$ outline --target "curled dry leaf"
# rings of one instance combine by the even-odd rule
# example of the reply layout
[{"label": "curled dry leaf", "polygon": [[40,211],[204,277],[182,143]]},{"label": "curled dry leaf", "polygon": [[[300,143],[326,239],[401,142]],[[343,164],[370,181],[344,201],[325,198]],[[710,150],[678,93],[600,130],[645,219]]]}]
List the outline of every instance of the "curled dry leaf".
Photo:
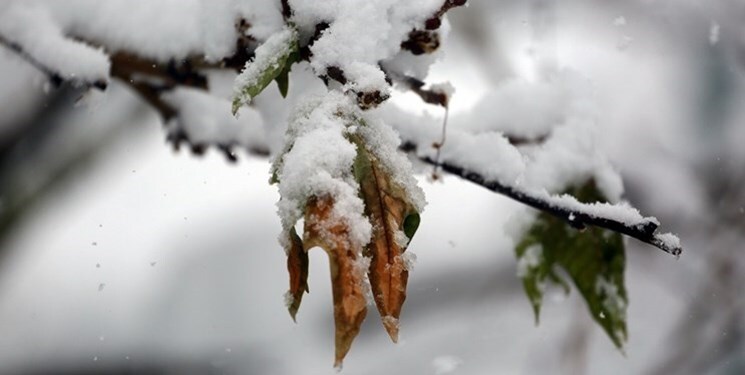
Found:
[{"label": "curled dry leaf", "polygon": [[314,197],[309,199],[306,206],[305,221],[304,245],[306,250],[316,246],[323,248],[327,253],[329,258],[334,308],[335,330],[335,366],[339,367],[351,346],[352,342],[359,332],[361,324],[366,315],[366,301],[363,288],[364,270],[359,265],[359,259],[362,249],[355,249],[350,241],[348,225],[332,215],[334,200],[329,197]]},{"label": "curled dry leaf", "polygon": [[366,150],[362,143],[358,142],[358,155],[354,166],[355,176],[360,185],[360,194],[365,204],[365,212],[373,226],[372,238],[365,250],[365,255],[371,259],[369,271],[369,277],[374,298],[385,328],[393,341],[397,343],[399,327],[398,321],[405,298],[408,275],[403,256],[405,250],[419,223],[419,215],[408,201],[405,191],[394,182],[375,156]]},{"label": "curled dry leaf", "polygon": [[293,227],[289,233],[289,239],[287,255],[287,265],[290,278],[290,287],[287,296],[287,306],[291,316],[295,320],[304,293],[308,293],[309,289],[307,283],[308,275],[309,259],[307,253],[303,247],[302,241]]}]

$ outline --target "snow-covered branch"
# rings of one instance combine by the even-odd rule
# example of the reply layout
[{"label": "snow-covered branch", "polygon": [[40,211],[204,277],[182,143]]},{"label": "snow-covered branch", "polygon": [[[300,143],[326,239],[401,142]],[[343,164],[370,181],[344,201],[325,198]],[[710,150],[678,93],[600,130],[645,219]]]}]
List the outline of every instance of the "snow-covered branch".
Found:
[{"label": "snow-covered branch", "polygon": [[[580,231],[588,226],[604,228],[635,238],[678,257],[683,251],[678,236],[668,233],[658,233],[659,221],[653,217],[644,217],[634,208],[620,201],[620,178],[592,145],[593,116],[586,108],[585,99],[575,92],[582,84],[572,72],[563,72],[553,83],[528,86],[514,82],[509,83],[477,104],[472,114],[458,123],[462,127],[450,131],[448,144],[441,147],[438,142],[438,132],[433,118],[422,118],[401,111],[392,106],[383,109],[381,115],[398,130],[403,140],[401,150],[414,154],[422,161],[488,189],[558,218]],[[609,194],[609,203],[584,203],[567,194],[559,195],[550,193],[562,191],[572,184],[587,178],[600,178]],[[388,76],[405,88],[417,94],[427,103],[446,106],[439,99],[440,94],[446,103],[449,95],[436,88],[422,92],[425,83],[415,78],[388,71]],[[533,98],[528,108],[512,105],[504,99],[507,94],[514,100]],[[545,118],[536,118],[532,106],[545,107]],[[524,144],[533,146],[524,150],[519,146]],[[444,157],[440,158],[440,151],[444,151]],[[556,105],[557,98],[564,98]]]},{"label": "snow-covered branch", "polygon": [[[571,196],[567,195],[551,195],[544,191],[535,191],[506,184],[496,179],[488,179],[480,174],[450,162],[437,162],[432,158],[424,156],[419,158],[426,163],[437,166],[444,171],[458,176],[494,192],[499,193],[533,208],[550,214],[561,219],[574,228],[581,230],[588,226],[595,226],[621,233],[645,243],[650,244],[676,257],[682,253],[682,249],[679,239],[670,233],[661,234],[657,232],[659,221],[653,217],[641,217],[636,210],[628,206],[603,203],[581,203]],[[406,143],[410,148],[415,146],[410,143]]]}]

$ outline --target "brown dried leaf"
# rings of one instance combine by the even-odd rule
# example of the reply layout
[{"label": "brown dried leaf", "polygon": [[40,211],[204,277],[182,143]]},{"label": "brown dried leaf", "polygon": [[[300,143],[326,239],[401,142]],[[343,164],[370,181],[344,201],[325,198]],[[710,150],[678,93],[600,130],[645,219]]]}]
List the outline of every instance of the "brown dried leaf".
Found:
[{"label": "brown dried leaf", "polygon": [[292,298],[288,303],[288,309],[290,314],[294,321],[296,320],[296,315],[302,300],[303,294],[309,292],[307,281],[308,275],[309,259],[307,253],[303,247],[303,243],[293,227],[289,233],[289,245],[287,262],[287,266],[290,278],[290,286],[287,299]]},{"label": "brown dried leaf", "polygon": [[412,215],[419,216],[407,199],[404,190],[391,181],[389,175],[380,165],[377,159],[358,143],[358,156],[355,166],[355,174],[360,185],[360,193],[365,204],[366,213],[373,226],[372,238],[365,250],[365,255],[372,258],[368,274],[376,304],[382,319],[383,324],[393,342],[397,342],[399,327],[398,321],[405,298],[408,274],[403,257],[409,239],[413,232],[405,230],[405,220]]},{"label": "brown dried leaf", "polygon": [[314,197],[309,199],[306,206],[304,242],[306,251],[312,247],[318,246],[323,248],[327,253],[329,257],[333,295],[335,326],[335,366],[339,367],[350,348],[353,340],[359,332],[362,322],[366,315],[366,301],[362,287],[365,272],[358,267],[358,255],[361,249],[355,249],[349,239],[349,229],[347,224],[333,217],[332,212],[334,201],[329,197]]}]

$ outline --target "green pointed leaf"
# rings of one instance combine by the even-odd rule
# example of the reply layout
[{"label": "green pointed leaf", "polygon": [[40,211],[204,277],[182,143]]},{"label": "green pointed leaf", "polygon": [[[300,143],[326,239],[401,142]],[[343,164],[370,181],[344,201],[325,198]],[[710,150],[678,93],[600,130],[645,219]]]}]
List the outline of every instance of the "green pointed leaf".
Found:
[{"label": "green pointed leaf", "polygon": [[[568,275],[586,302],[592,317],[606,332],[617,347],[622,348],[627,338],[626,320],[627,294],[624,284],[625,252],[623,240],[620,234],[600,228],[590,227],[580,231],[571,227],[559,219],[542,212],[517,247],[516,252],[518,260],[518,274],[523,281],[524,288],[535,313],[537,322],[539,317],[544,288],[547,282],[564,283],[554,272],[554,267],[562,268]],[[585,202],[606,201],[592,180],[580,188],[569,189],[567,193],[574,195],[578,200]]]},{"label": "green pointed leaf", "polygon": [[[285,77],[279,80],[285,79],[290,67],[298,58],[298,32],[293,28],[287,28],[273,35],[263,44],[256,49],[254,58],[246,64],[244,69],[235,81],[235,94],[232,105],[233,114],[236,114],[240,107],[248,103],[268,86],[271,82],[284,73]],[[280,84],[280,91],[285,95],[287,91],[287,82]]]},{"label": "green pointed leaf", "polygon": [[407,216],[404,220],[403,226],[405,235],[410,239],[412,239],[418,228],[420,224],[421,219],[419,213],[412,213]]},{"label": "green pointed leaf", "polygon": [[276,78],[274,79],[283,98],[286,98],[289,88],[289,74],[291,70],[292,65],[299,60],[299,55],[297,52],[293,52],[289,56],[284,68]]},{"label": "green pointed leaf", "polygon": [[288,92],[289,86],[289,81],[288,72],[289,71],[285,70],[282,72],[274,79],[277,84],[280,93],[283,98],[286,98]]}]

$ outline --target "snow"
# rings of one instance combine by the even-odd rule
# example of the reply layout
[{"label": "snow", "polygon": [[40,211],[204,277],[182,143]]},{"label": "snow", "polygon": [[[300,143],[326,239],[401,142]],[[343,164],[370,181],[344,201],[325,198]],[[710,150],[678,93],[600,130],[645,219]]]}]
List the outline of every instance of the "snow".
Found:
[{"label": "snow", "polygon": [[[656,218],[643,218],[637,210],[625,203],[614,204],[602,203],[583,204],[569,195],[558,196],[554,193],[565,189],[568,183],[593,176],[599,179],[601,188],[607,186],[610,192],[609,199],[613,201],[618,199],[622,190],[617,173],[612,172],[607,161],[595,154],[588,156],[580,152],[575,154],[577,147],[583,143],[589,145],[593,144],[590,140],[579,138],[582,132],[570,131],[557,133],[566,134],[580,143],[570,143],[562,142],[559,136],[555,142],[546,143],[542,152],[532,156],[535,160],[529,161],[499,133],[484,133],[479,136],[451,129],[441,155],[441,161],[461,166],[482,176],[488,181],[497,181],[506,186],[513,186],[530,195],[546,201],[555,206],[594,217],[604,217],[622,222],[631,226],[642,225],[648,221],[656,222]],[[400,121],[403,114],[399,112],[392,115],[390,110],[382,114],[392,123],[404,126],[397,126],[407,139],[421,145],[428,145],[437,139],[437,129],[423,125],[416,127],[409,121]],[[418,154],[433,157],[435,150],[420,147]]]},{"label": "snow", "polygon": [[432,364],[434,368],[436,375],[442,375],[452,373],[456,371],[463,361],[459,358],[455,356],[449,355],[442,355],[444,356],[439,356],[433,359]]},{"label": "snow", "polygon": [[[292,118],[296,117],[295,109],[308,97],[325,95],[328,89],[314,73],[307,62],[301,62],[293,65],[289,75],[289,90],[286,98],[282,98],[277,88],[272,85],[266,89],[252,101],[252,107],[259,111],[264,122],[264,130],[271,155],[279,155],[283,150],[285,133]],[[230,76],[227,97],[232,94],[234,76]]]},{"label": "snow", "polygon": [[[326,22],[330,24],[311,48],[312,55],[311,65],[318,75],[325,75],[327,67],[337,67],[344,71],[357,69],[352,65],[362,63],[375,66],[381,61],[392,58],[399,53],[401,42],[405,40],[411,30],[422,27],[425,20],[435,13],[442,4],[442,0],[420,0],[403,2],[391,0],[372,1],[362,0],[337,0],[320,2],[311,0],[290,0],[290,5],[295,13],[293,20],[305,34],[313,33],[317,23]],[[381,82],[376,83],[382,86]]]},{"label": "snow", "polygon": [[524,253],[518,258],[517,265],[517,277],[523,278],[527,276],[538,267],[541,263],[543,259],[543,248],[541,244],[532,245],[525,249]]},{"label": "snow", "polygon": [[534,194],[546,201],[552,206],[561,208],[565,210],[583,214],[596,218],[604,218],[620,222],[629,227],[642,227],[649,223],[659,225],[659,221],[653,217],[645,217],[641,215],[637,209],[629,205],[628,202],[622,202],[615,204],[598,202],[592,203],[583,203],[578,201],[574,196],[566,194],[560,195],[551,195],[544,191],[539,191]]},{"label": "snow", "polygon": [[[591,84],[575,71],[565,69],[549,80],[536,83],[518,80],[509,80],[499,85],[467,114],[454,116],[447,134],[447,140],[441,151],[441,161],[462,167],[477,173],[489,181],[495,181],[504,186],[509,186],[568,211],[616,220],[632,227],[658,221],[654,218],[644,218],[636,209],[621,201],[623,187],[619,173],[612,166],[598,146],[599,129],[596,119],[598,115]],[[405,140],[419,145],[418,156],[434,159],[437,150],[427,146],[439,141],[439,130],[434,125],[440,121],[427,115],[415,116],[388,103],[377,112],[388,123],[392,124]],[[593,179],[610,203],[581,204],[574,197],[557,195],[571,186],[588,180]],[[539,144],[515,147],[505,138],[504,133],[528,139],[544,136],[545,140]]]},{"label": "snow", "polygon": [[279,190],[281,198],[277,205],[280,217],[286,232],[302,217],[305,204],[309,198],[329,196],[333,199],[332,220],[339,220],[345,223],[350,230],[349,234],[353,247],[361,249],[370,239],[372,227],[364,215],[364,204],[357,194],[359,187],[352,174],[352,167],[357,153],[356,148],[345,136],[349,131],[350,119],[344,117],[359,111],[350,99],[338,91],[332,91],[322,98],[310,98],[296,110],[297,116],[291,122],[285,139],[287,152],[276,160],[274,169],[279,179]]},{"label": "snow", "polygon": [[394,240],[397,246],[404,249],[407,247],[410,240],[403,231],[397,229],[394,233]]},{"label": "snow", "polygon": [[409,202],[418,213],[422,213],[426,204],[426,199],[414,176],[414,172],[411,163],[407,157],[399,151],[398,148],[401,142],[399,137],[392,127],[373,115],[364,114],[365,126],[361,126],[357,128],[357,134],[361,136],[364,141],[365,145],[380,163],[380,166],[384,168],[392,181],[398,186],[403,189]]},{"label": "snow", "polygon": [[354,266],[355,277],[361,280],[361,289],[366,301],[369,306],[375,306],[375,299],[372,290],[368,275],[372,258],[358,254],[358,257],[355,259]]},{"label": "snow", "polygon": [[381,69],[376,65],[372,65],[367,63],[357,62],[351,62],[344,71],[345,76],[349,82],[346,87],[358,93],[367,92],[380,92],[382,96],[387,97],[390,95],[390,87],[385,80],[385,75]]},{"label": "snow", "polygon": [[566,112],[571,98],[563,85],[559,82],[546,82],[530,83],[521,79],[514,79],[501,84],[480,101],[473,109],[468,117],[458,122],[463,124],[463,128],[473,132],[500,131],[510,135],[531,139],[548,134],[552,127],[564,120],[567,116]]},{"label": "snow", "polygon": [[0,13],[0,36],[10,43],[16,44],[33,59],[40,64],[51,69],[65,79],[77,84],[100,82],[107,83],[110,66],[110,62],[107,55],[99,48],[94,48],[81,42],[65,37],[61,29],[47,9],[34,4],[20,3],[14,3]]},{"label": "snow", "polygon": [[231,103],[227,100],[201,90],[184,88],[179,88],[161,95],[163,100],[177,110],[178,118],[167,125],[170,134],[181,130],[185,132],[193,144],[212,144],[239,145],[250,149],[257,148],[263,148],[266,142],[263,130],[263,122],[260,115],[255,109],[248,107],[242,107],[237,118],[231,115]]},{"label": "snow", "polygon": [[407,271],[411,271],[413,270],[418,258],[417,258],[416,254],[410,251],[405,251],[401,256],[403,260],[404,267]]},{"label": "snow", "polygon": [[[454,129],[449,129],[447,141],[442,150],[441,161],[463,167],[482,176],[488,181],[496,181],[505,186],[511,186],[528,195],[546,202],[552,206],[568,211],[597,218],[605,218],[618,221],[630,227],[644,226],[648,223],[660,224],[655,217],[644,217],[634,208],[625,202],[611,203],[582,203],[571,195],[555,195],[571,183],[584,181],[588,177],[596,177],[599,187],[605,191],[611,202],[618,201],[622,190],[619,177],[611,168],[606,159],[594,152],[588,155],[581,152],[581,145],[587,145],[592,149],[593,141],[577,129],[563,131],[559,128],[554,131],[555,142],[546,142],[541,151],[534,154],[533,161],[528,160],[499,133],[488,132],[477,136]],[[423,124],[412,126],[422,119],[411,120],[411,116],[387,106],[381,114],[401,132],[405,139],[420,145],[418,152],[420,156],[434,157],[434,150],[420,146],[430,144],[438,139],[437,131],[434,127]],[[568,141],[563,141],[561,134],[566,134]]]},{"label": "snow", "polygon": [[283,298],[285,307],[289,310],[292,305],[294,302],[294,297],[292,292],[288,290],[288,291],[283,294]]},{"label": "snow", "polygon": [[516,148],[512,146],[504,136],[494,132],[479,134],[474,134],[449,130],[447,140],[441,150],[442,161],[462,166],[468,169],[479,173],[488,180],[504,181],[511,185],[520,178],[526,168],[524,158]]},{"label": "snow", "polygon": [[544,141],[541,145],[525,151],[528,159],[522,184],[537,189],[545,189],[553,193],[558,193],[565,190],[570,186],[594,178],[597,184],[610,202],[618,202],[623,192],[621,178],[604,155],[598,148],[596,140],[598,128],[591,118],[575,118],[553,129],[550,137]]},{"label": "snow", "polygon": [[720,36],[720,26],[717,22],[712,22],[709,29],[709,41],[710,45],[715,45],[719,42]]},{"label": "snow", "polygon": [[656,239],[662,242],[667,248],[671,248],[673,249],[678,248],[678,249],[682,247],[679,237],[671,233],[664,233],[656,235]]},{"label": "snow", "polygon": [[[602,275],[598,275],[595,282],[595,292],[603,296],[602,303],[603,307],[611,314],[624,321],[626,320],[626,311],[627,303],[625,299],[619,294],[618,287]],[[626,337],[622,333],[619,337]]]},{"label": "snow", "polygon": [[395,328],[396,331],[398,331],[400,324],[399,319],[389,315],[385,315],[381,319],[385,327],[391,327]]},{"label": "snow", "polygon": [[451,98],[455,92],[456,91],[454,86],[448,81],[436,84],[432,84],[430,87],[430,91],[443,94],[449,98]]},{"label": "snow", "polygon": [[248,32],[258,40],[264,40],[281,28],[282,19],[273,0],[236,1],[232,0],[71,0],[64,1],[50,0],[29,0],[49,9],[56,20],[66,32],[105,45],[110,52],[124,51],[161,62],[167,62],[172,59],[182,59],[192,55],[204,54],[208,61],[217,61],[234,53],[237,32],[235,25],[240,18],[244,18],[252,25]]}]

